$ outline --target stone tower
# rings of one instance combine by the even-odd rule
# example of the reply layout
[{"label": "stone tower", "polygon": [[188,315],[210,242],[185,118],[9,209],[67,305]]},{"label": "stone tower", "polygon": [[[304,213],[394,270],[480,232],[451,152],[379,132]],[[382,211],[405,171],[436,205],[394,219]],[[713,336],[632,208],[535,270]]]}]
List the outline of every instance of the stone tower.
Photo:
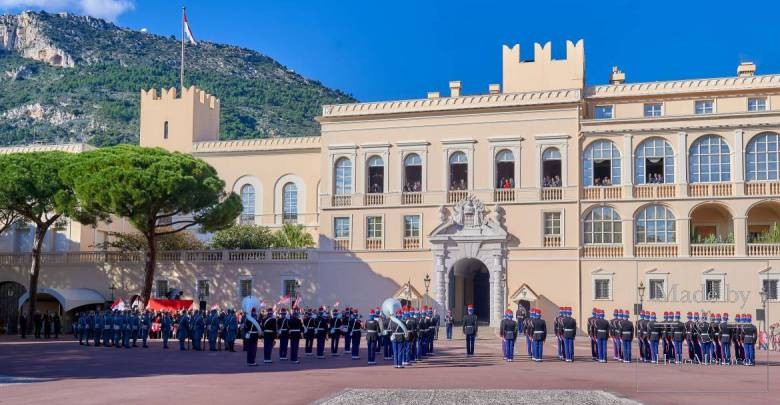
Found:
[{"label": "stone tower", "polygon": [[195,87],[184,88],[180,98],[175,88],[163,89],[158,93],[157,89],[141,90],[140,125],[140,145],[147,147],[161,147],[168,150],[188,153],[192,151],[192,142],[211,141],[218,140],[219,128],[220,106],[219,99]]}]

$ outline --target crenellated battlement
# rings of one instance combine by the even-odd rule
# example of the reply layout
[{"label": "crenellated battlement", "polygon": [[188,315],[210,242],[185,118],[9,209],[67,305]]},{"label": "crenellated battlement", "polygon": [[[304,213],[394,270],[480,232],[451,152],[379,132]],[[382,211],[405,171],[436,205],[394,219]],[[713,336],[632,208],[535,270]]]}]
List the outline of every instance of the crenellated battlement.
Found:
[{"label": "crenellated battlement", "polygon": [[220,100],[216,97],[194,86],[190,86],[189,88],[185,88],[183,91],[182,97],[179,97],[178,92],[174,87],[167,89],[157,89],[141,90],[141,101],[145,102],[161,100],[166,100],[191,99],[198,102],[203,105],[207,105],[211,109],[219,108]]},{"label": "crenellated battlement", "polygon": [[521,47],[518,43],[512,46],[504,45],[502,49],[503,55],[503,89],[505,93],[570,89],[584,89],[585,60],[584,40],[581,39],[575,43],[571,41],[566,41],[566,59],[552,59],[552,44],[548,42],[543,44],[534,43],[534,59],[522,59]]},{"label": "crenellated battlement", "polygon": [[218,98],[194,86],[182,89],[181,95],[176,88],[141,90],[140,139],[141,145],[159,147],[184,152],[191,152],[193,142],[213,141],[218,140],[220,112],[220,102]]}]

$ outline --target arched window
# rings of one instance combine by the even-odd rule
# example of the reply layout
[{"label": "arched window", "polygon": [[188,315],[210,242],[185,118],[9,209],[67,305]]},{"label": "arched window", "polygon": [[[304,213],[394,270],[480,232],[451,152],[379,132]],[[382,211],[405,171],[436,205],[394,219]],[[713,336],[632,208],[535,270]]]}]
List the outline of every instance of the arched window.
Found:
[{"label": "arched window", "polygon": [[464,152],[459,151],[452,154],[449,159],[450,169],[450,190],[468,190],[468,158]]},{"label": "arched window", "polygon": [[747,146],[746,159],[746,169],[747,181],[777,180],[780,179],[780,175],[778,166],[780,161],[780,134],[768,132],[759,134],[752,138]]},{"label": "arched window", "polygon": [[583,182],[585,186],[607,186],[620,184],[621,166],[621,160],[619,151],[611,141],[605,140],[599,140],[590,144],[585,150],[583,161]]},{"label": "arched window", "polygon": [[240,224],[251,224],[255,222],[255,207],[256,199],[255,188],[250,184],[246,184],[241,187],[240,192],[240,196],[243,208],[242,213],[240,219]]},{"label": "arched window", "polygon": [[515,170],[515,159],[511,150],[503,149],[498,152],[495,157],[496,171],[495,178],[496,184],[496,188],[500,189],[503,188],[515,188],[515,178],[514,174]]},{"label": "arched window", "polygon": [[384,163],[382,157],[375,155],[368,159],[367,164],[367,172],[366,193],[383,193],[384,181]]},{"label": "arched window", "polygon": [[644,208],[638,215],[636,221],[636,243],[675,243],[676,239],[676,225],[674,216],[670,210],[663,206],[659,205],[651,205]]},{"label": "arched window", "polygon": [[707,135],[697,139],[691,146],[689,156],[689,170],[690,182],[694,183],[707,182],[726,182],[730,181],[730,150],[728,145],[722,137],[715,135]]},{"label": "arched window", "polygon": [[589,212],[585,218],[584,223],[584,239],[586,244],[618,244],[622,243],[622,227],[621,218],[613,208],[609,207],[596,207]]},{"label": "arched window", "polygon": [[562,187],[562,177],[561,154],[559,150],[553,146],[544,150],[542,154],[542,187]]},{"label": "arched window", "polygon": [[334,193],[337,195],[347,195],[352,194],[352,161],[344,157],[337,160],[335,166],[335,171],[334,176],[335,180],[334,187]]},{"label": "arched window", "polygon": [[635,169],[635,184],[674,183],[674,154],[671,145],[663,139],[659,138],[652,138],[644,141],[639,145],[636,151]]},{"label": "arched window", "polygon": [[404,192],[422,192],[422,161],[419,155],[415,153],[411,153],[404,158],[404,178],[405,176]]},{"label": "arched window", "polygon": [[283,212],[283,221],[286,223],[294,223],[297,221],[298,213],[298,193],[297,186],[291,182],[285,184],[283,188],[282,204]]}]

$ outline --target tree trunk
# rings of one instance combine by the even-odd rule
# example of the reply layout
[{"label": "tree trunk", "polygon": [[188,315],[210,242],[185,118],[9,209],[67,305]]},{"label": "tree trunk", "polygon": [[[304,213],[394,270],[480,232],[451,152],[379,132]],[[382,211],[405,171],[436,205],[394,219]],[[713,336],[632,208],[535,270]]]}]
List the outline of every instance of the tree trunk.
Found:
[{"label": "tree trunk", "polygon": [[29,296],[28,300],[29,304],[28,318],[28,322],[32,322],[37,309],[37,302],[38,282],[40,270],[40,260],[41,252],[46,233],[46,229],[42,229],[42,227],[38,226],[36,227],[31,256],[31,263],[29,287]]},{"label": "tree trunk", "polygon": [[156,267],[156,250],[157,252],[156,239],[153,231],[151,234],[146,235],[148,247],[145,258],[145,267],[144,284],[141,296],[144,305],[148,305],[149,301],[151,297],[152,289]]}]

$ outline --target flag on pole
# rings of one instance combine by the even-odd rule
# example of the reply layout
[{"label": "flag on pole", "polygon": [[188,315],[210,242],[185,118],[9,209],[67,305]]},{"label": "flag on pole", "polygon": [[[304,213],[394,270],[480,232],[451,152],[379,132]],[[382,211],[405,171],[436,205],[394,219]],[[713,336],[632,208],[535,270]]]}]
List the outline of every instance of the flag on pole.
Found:
[{"label": "flag on pole", "polygon": [[297,294],[297,296],[292,306],[294,308],[299,308],[302,301],[300,294]]},{"label": "flag on pole", "polygon": [[340,305],[340,301],[336,301],[336,302],[333,306],[334,308],[338,308]]},{"label": "flag on pole", "polygon": [[186,12],[183,11],[183,24],[184,32],[187,38],[192,45],[197,45],[197,43],[192,32],[190,27],[186,16]]},{"label": "flag on pole", "polygon": [[280,299],[277,303],[277,305],[282,305],[289,304],[291,301],[291,297],[289,294],[280,298]]}]

